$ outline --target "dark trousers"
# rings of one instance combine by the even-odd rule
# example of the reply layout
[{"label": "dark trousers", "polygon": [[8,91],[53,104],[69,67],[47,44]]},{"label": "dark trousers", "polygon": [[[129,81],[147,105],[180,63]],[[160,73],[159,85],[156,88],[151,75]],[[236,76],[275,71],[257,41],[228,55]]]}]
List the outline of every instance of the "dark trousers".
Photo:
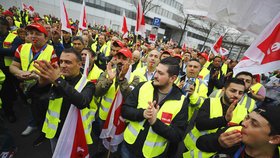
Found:
[{"label": "dark trousers", "polygon": [[8,116],[14,115],[13,106],[14,106],[14,102],[17,98],[16,85],[17,80],[9,71],[9,67],[3,67],[5,68],[1,68],[5,75],[5,77],[6,77],[2,87],[2,90],[0,92],[0,96],[2,100],[2,105],[5,115]]},{"label": "dark trousers", "polygon": [[3,118],[0,113],[0,153],[2,152],[6,152],[11,150],[11,149],[15,148],[15,144],[13,139],[11,135],[9,133],[7,128],[5,128]]}]

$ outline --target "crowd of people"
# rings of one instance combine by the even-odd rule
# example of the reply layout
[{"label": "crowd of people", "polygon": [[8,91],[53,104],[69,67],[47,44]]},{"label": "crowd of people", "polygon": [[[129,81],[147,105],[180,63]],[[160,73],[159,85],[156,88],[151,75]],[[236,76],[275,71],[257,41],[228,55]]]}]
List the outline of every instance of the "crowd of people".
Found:
[{"label": "crowd of people", "polygon": [[[92,144],[97,152],[90,157],[108,157],[108,151],[99,137],[115,97],[119,89],[124,99],[121,110],[121,115],[126,121],[126,127],[123,133],[123,141],[112,156],[126,158],[154,157],[158,158],[169,157],[199,158],[214,157],[255,158],[272,157],[279,157],[280,131],[280,104],[280,70],[264,74],[253,74],[244,71],[233,75],[233,69],[239,62],[224,56],[215,56],[210,52],[201,52],[192,48],[182,47],[175,42],[158,40],[154,44],[132,34],[124,38],[120,32],[114,31],[105,26],[95,25],[83,30],[78,29],[78,21],[74,22],[70,19],[72,33],[62,29],[58,18],[47,15],[40,17],[38,13],[30,15],[27,11],[12,7],[6,10],[1,7],[0,28],[0,79],[1,83],[0,148],[0,158],[12,158],[16,153],[16,143],[5,124],[6,121],[17,123],[17,117],[14,112],[15,101],[19,99],[24,104],[29,104],[30,115],[28,125],[21,135],[26,137],[36,130],[41,131],[36,140],[32,140],[34,146],[38,146],[43,142],[49,140],[51,145],[51,152],[53,153],[60,135],[70,107],[72,104],[81,110],[83,125],[87,144]],[[89,57],[88,80],[86,84],[81,83],[87,56]],[[97,137],[97,141],[93,141],[93,137]]]}]

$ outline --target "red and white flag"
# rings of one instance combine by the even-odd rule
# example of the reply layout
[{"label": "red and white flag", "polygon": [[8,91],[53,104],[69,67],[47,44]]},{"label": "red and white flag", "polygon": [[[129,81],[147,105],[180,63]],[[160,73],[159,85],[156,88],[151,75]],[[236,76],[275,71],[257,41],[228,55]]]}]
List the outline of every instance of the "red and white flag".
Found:
[{"label": "red and white flag", "polygon": [[144,14],[143,11],[142,4],[141,0],[138,0],[137,7],[136,21],[135,32],[136,35],[140,35],[145,38],[146,36],[145,20]]},{"label": "red and white flag", "polygon": [[[65,121],[61,132],[54,152],[53,157],[54,158],[89,158],[88,146],[87,145],[83,124],[81,116],[81,111],[72,104],[69,110]],[[87,82],[87,78],[89,63],[89,57],[87,54],[86,61],[84,71],[84,72],[81,79],[81,83],[77,90],[80,93]]]},{"label": "red and white flag", "polygon": [[80,16],[79,23],[79,28],[80,30],[84,30],[87,29],[87,25],[86,12],[85,0],[83,0],[83,2]]},{"label": "red and white flag", "polygon": [[122,30],[122,34],[123,32],[122,38],[127,38],[128,36],[128,29],[126,20],[125,11],[123,11],[123,19]]},{"label": "red and white flag", "polygon": [[221,45],[222,47],[223,36],[220,36],[213,46],[212,49],[212,51],[215,56],[220,55],[221,55],[222,49]]},{"label": "red and white flag", "polygon": [[183,42],[182,49],[183,50],[185,51],[187,47],[185,42],[184,44]]},{"label": "red and white flag", "polygon": [[34,13],[34,7],[31,5],[29,5],[29,6],[24,3],[22,3],[22,8],[25,10],[29,11],[30,13]]},{"label": "red and white flag", "polygon": [[260,74],[268,72],[271,72],[275,70],[280,69],[280,11],[277,15],[263,31],[254,42],[253,42],[245,53],[243,59],[235,66],[234,70],[234,74],[237,74],[238,72],[245,71],[251,72],[253,74]]},{"label": "red and white flag", "polygon": [[[123,140],[123,133],[126,127],[125,125],[125,121],[122,117],[121,114],[121,110],[124,99],[121,93],[120,89],[118,89],[114,99],[111,106],[107,117],[101,133],[100,136],[101,139],[103,139],[103,144],[110,152],[114,152],[117,151],[118,146]],[[129,80],[132,68],[131,65],[128,71],[125,76],[126,79]]]},{"label": "red and white flag", "polygon": [[62,26],[61,30],[63,30],[72,34],[71,26],[69,21],[68,16],[64,2],[64,0],[60,0],[60,10],[61,20]]},{"label": "red and white flag", "polygon": [[226,49],[222,47],[221,47],[220,51],[220,55],[224,56],[230,53],[229,52],[227,49]]}]

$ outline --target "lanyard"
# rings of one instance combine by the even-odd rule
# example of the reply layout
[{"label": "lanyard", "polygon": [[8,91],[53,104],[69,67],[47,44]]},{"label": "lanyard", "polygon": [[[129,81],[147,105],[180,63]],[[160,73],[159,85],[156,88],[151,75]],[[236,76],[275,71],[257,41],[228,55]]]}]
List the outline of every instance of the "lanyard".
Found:
[{"label": "lanyard", "polygon": [[[237,151],[234,155],[234,157],[232,158],[240,158],[238,157],[242,154],[240,153],[243,153],[245,146],[246,145],[242,145]],[[241,156],[244,157],[244,155]]]},{"label": "lanyard", "polygon": [[40,50],[40,51],[35,54],[33,58],[32,59],[33,53],[32,48],[30,48],[29,62],[29,64],[27,70],[29,69],[32,62],[36,60],[43,50],[46,50],[44,49],[48,46],[47,45],[46,43]]}]

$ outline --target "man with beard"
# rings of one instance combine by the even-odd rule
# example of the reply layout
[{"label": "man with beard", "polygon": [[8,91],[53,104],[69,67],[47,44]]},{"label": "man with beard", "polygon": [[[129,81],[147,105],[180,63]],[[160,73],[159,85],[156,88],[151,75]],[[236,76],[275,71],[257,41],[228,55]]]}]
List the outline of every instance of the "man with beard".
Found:
[{"label": "man with beard", "polygon": [[195,144],[197,139],[202,135],[215,132],[219,129],[225,127],[230,124],[237,124],[244,119],[247,114],[247,109],[244,105],[237,104],[242,97],[245,91],[245,84],[243,80],[235,78],[231,78],[233,79],[228,80],[225,85],[223,89],[224,92],[221,98],[210,98],[206,99],[199,110],[196,120],[195,127],[188,133],[189,139],[187,139],[188,149],[189,151],[183,154],[183,157],[196,157],[193,155],[200,155],[203,157],[210,157],[214,154],[202,152],[196,148]]},{"label": "man with beard", "polygon": [[[252,84],[253,80],[253,75],[251,73],[244,71],[239,73],[236,76],[237,79],[240,79],[244,81],[245,85],[245,91],[243,96],[239,103],[240,104],[241,104],[247,108],[250,113],[254,108],[255,110],[256,105],[256,101],[253,99],[252,98],[250,93],[251,91],[249,90]],[[221,97],[223,95],[224,91],[221,89],[220,89],[212,92],[209,96],[210,97]]]},{"label": "man with beard", "polygon": [[219,157],[223,155],[223,157],[246,158],[279,158],[280,154],[280,146],[279,148],[280,140],[280,126],[279,122],[280,116],[280,107],[279,103],[277,104],[264,104],[259,107],[245,117],[240,126],[236,126],[227,128],[220,130],[216,133],[208,134],[200,137],[197,141],[197,147],[202,150],[208,152],[215,152],[219,153],[214,157]]},{"label": "man with beard", "polygon": [[122,115],[129,123],[124,133],[124,141],[121,147],[121,154],[122,158],[155,157],[161,158],[166,157],[174,157],[178,144],[183,138],[184,132],[187,126],[187,100],[178,87],[174,83],[178,76],[180,67],[177,59],[169,57],[160,61],[159,65],[157,66],[153,81],[142,82],[134,89],[125,101],[122,108]]},{"label": "man with beard", "polygon": [[[102,73],[98,79],[96,86],[96,93],[95,91],[96,96],[102,96],[97,116],[96,117],[96,123],[98,123],[100,132],[107,117],[111,106],[118,89],[120,89],[123,96],[127,96],[126,92],[128,92],[131,90],[125,90],[130,88],[125,77],[126,73],[130,73],[129,70],[132,58],[132,54],[130,50],[127,48],[123,48],[119,50],[118,51],[112,59],[107,65],[107,70]],[[98,149],[98,153],[103,154],[101,153],[106,152],[104,148],[105,147],[99,146],[103,143],[99,143]],[[139,80],[134,82],[136,83],[131,83],[131,86],[135,87],[139,82]],[[116,68],[112,67],[116,66]],[[116,65],[113,64],[116,63]],[[99,135],[98,132],[97,135]]]}]

